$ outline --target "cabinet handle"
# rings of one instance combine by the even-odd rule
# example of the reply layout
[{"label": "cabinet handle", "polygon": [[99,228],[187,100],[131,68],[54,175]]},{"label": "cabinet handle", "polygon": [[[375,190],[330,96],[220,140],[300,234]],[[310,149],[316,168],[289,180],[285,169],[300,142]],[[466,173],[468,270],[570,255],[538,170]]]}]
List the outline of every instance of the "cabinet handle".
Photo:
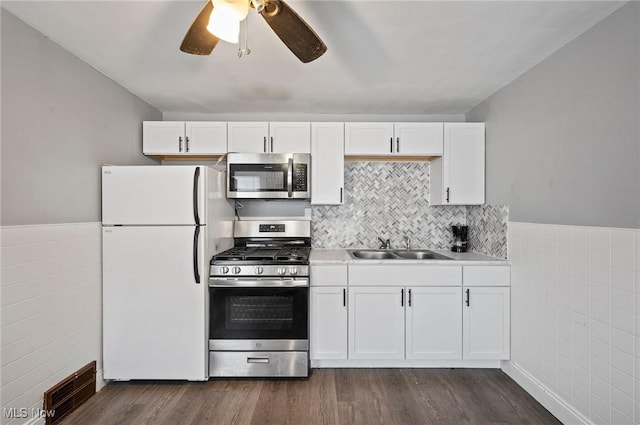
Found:
[{"label": "cabinet handle", "polygon": [[447,187],[446,192],[446,202],[449,203],[450,201],[450,189],[451,188]]},{"label": "cabinet handle", "polygon": [[343,307],[346,307],[346,288],[343,288]]},{"label": "cabinet handle", "polygon": [[182,138],[183,137],[179,136],[179,152],[182,152]]},{"label": "cabinet handle", "polygon": [[189,152],[190,149],[190,145],[189,141],[190,143],[189,137],[185,137],[185,140],[186,152]]},{"label": "cabinet handle", "polygon": [[470,306],[470,289],[466,289],[466,306]]},{"label": "cabinet handle", "polygon": [[390,141],[390,153],[393,153],[393,139],[391,136]]},{"label": "cabinet handle", "polygon": [[399,136],[396,140],[396,153],[400,153],[399,144]]},{"label": "cabinet handle", "polygon": [[401,289],[401,306],[405,307],[404,306],[404,289],[405,288]]},{"label": "cabinet handle", "polygon": [[268,152],[267,151],[267,138],[265,135],[263,139],[264,143],[264,153]]},{"label": "cabinet handle", "polygon": [[340,202],[342,205],[343,201],[343,188],[340,188]]},{"label": "cabinet handle", "polygon": [[274,148],[273,150],[274,143],[273,136],[271,136],[270,139],[270,151],[273,153]]},{"label": "cabinet handle", "polygon": [[408,289],[408,306],[411,307],[412,305],[412,290],[410,289]]}]

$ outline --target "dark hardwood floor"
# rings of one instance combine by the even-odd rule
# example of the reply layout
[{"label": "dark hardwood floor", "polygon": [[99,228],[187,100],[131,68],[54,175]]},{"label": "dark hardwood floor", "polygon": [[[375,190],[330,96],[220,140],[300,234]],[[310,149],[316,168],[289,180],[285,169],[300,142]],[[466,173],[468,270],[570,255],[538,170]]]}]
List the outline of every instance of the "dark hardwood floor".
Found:
[{"label": "dark hardwood floor", "polygon": [[135,424],[174,425],[179,424],[290,425],[362,425],[437,424],[456,425],[505,424],[530,425],[561,424],[558,420],[500,370],[490,369],[315,369],[308,380],[213,380],[201,383],[185,382],[134,382],[109,384],[76,411],[62,421],[62,425],[113,424]]}]

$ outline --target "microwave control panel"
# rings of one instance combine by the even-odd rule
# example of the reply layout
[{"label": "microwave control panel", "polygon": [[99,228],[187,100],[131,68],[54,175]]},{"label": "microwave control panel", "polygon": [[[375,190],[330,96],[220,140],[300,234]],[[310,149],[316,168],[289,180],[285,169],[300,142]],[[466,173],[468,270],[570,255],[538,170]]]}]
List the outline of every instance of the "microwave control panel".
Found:
[{"label": "microwave control panel", "polygon": [[307,192],[308,188],[307,187],[307,164],[294,164],[293,175],[293,190],[297,192]]}]

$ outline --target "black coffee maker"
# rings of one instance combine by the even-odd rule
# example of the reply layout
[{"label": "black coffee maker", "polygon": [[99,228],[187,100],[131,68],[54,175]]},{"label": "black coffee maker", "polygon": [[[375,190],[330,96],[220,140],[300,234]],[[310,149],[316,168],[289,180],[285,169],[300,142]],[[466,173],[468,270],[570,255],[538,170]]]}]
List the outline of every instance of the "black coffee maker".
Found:
[{"label": "black coffee maker", "polygon": [[453,225],[452,228],[454,243],[451,249],[454,252],[466,252],[468,247],[468,226],[464,225]]}]

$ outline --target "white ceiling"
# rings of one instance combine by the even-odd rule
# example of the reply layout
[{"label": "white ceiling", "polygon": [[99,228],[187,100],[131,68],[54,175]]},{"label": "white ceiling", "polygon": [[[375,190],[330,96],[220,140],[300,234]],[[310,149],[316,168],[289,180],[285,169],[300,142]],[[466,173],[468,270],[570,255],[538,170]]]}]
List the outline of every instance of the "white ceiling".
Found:
[{"label": "white ceiling", "polygon": [[327,53],[314,62],[303,64],[285,47],[260,16],[251,11],[248,21],[250,55],[238,59],[236,46],[221,41],[210,56],[195,56],[182,53],[178,48],[187,29],[206,1],[2,1],[2,6],[98,70],[163,112],[211,113],[266,112],[333,114],[463,114],[621,6],[624,2],[567,1],[505,1],[370,1],[287,0],[289,4],[312,26],[328,47]]}]

